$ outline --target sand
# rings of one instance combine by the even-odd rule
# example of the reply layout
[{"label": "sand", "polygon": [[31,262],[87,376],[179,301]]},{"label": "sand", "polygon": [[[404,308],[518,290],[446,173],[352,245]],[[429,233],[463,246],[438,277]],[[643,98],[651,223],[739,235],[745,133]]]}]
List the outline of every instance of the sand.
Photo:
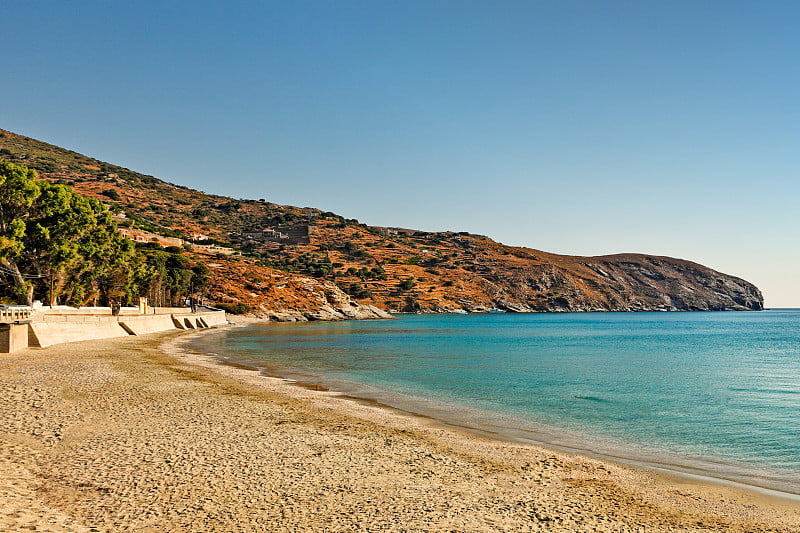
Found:
[{"label": "sand", "polygon": [[76,343],[0,356],[0,531],[598,531],[800,531],[800,502],[764,496],[744,489],[662,475],[614,463],[523,444],[504,442],[437,425],[434,421],[300,387],[179,349],[189,333],[170,333],[132,338]]}]

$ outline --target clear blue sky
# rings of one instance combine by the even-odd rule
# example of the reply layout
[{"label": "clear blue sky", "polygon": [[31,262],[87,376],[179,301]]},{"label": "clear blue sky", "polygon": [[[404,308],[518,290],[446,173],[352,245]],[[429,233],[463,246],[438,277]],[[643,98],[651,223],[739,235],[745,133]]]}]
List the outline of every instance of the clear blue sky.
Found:
[{"label": "clear blue sky", "polygon": [[320,208],[372,224],[481,233],[506,243],[575,255],[640,252],[686,258],[750,280],[764,291],[767,306],[800,306],[800,2],[568,2],[371,1],[367,2],[55,2],[7,0],[0,2],[1,127],[207,192]]}]

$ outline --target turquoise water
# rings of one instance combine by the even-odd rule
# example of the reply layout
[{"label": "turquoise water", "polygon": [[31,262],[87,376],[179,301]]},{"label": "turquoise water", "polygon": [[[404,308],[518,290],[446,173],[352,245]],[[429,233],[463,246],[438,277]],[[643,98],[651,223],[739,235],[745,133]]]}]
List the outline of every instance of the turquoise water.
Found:
[{"label": "turquoise water", "polygon": [[192,348],[265,369],[269,373],[326,385],[350,394],[377,399],[390,405],[514,439],[534,441],[652,466],[658,465],[800,494],[800,309],[741,313],[592,313],[570,314],[406,315],[394,321],[331,322],[255,325],[196,339]]}]

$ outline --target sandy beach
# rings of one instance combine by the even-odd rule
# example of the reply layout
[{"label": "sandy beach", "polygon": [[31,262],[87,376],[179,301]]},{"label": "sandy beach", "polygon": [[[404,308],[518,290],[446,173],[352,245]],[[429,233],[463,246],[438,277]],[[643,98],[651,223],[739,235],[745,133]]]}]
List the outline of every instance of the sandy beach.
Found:
[{"label": "sandy beach", "polygon": [[694,531],[800,531],[800,503],[741,488],[659,474],[596,459],[482,437],[329,392],[313,391],[184,351],[180,346],[190,333],[172,333],[131,338],[75,343],[0,355],[0,531]]}]

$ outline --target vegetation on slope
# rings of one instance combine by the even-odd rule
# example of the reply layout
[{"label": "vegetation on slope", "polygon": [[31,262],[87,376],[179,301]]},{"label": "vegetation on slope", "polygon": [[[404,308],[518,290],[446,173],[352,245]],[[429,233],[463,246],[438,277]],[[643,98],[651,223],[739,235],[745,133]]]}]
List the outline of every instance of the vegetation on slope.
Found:
[{"label": "vegetation on slope", "polygon": [[[79,193],[102,200],[111,210],[127,214],[126,224],[167,236],[178,236],[190,242],[202,234],[214,242],[235,248],[243,255],[225,258],[196,251],[189,254],[193,260],[205,264],[211,271],[210,294],[218,301],[244,305],[256,311],[318,304],[318,298],[300,298],[289,304],[284,292],[251,282],[254,271],[270,273],[262,277],[297,281],[303,275],[317,280],[318,295],[335,286],[360,302],[394,310],[412,311],[487,310],[495,307],[511,311],[667,310],[761,309],[763,300],[757,288],[743,280],[682,260],[633,254],[588,258],[557,255],[530,249],[505,246],[483,236],[449,232],[429,232],[373,227],[322,210],[279,205],[262,200],[249,200],[210,195],[112,165],[52,145],[0,130],[0,157],[27,164],[51,182],[72,184]],[[243,237],[241,233],[281,225],[307,225],[312,235],[309,243],[287,244],[263,243]]]}]

